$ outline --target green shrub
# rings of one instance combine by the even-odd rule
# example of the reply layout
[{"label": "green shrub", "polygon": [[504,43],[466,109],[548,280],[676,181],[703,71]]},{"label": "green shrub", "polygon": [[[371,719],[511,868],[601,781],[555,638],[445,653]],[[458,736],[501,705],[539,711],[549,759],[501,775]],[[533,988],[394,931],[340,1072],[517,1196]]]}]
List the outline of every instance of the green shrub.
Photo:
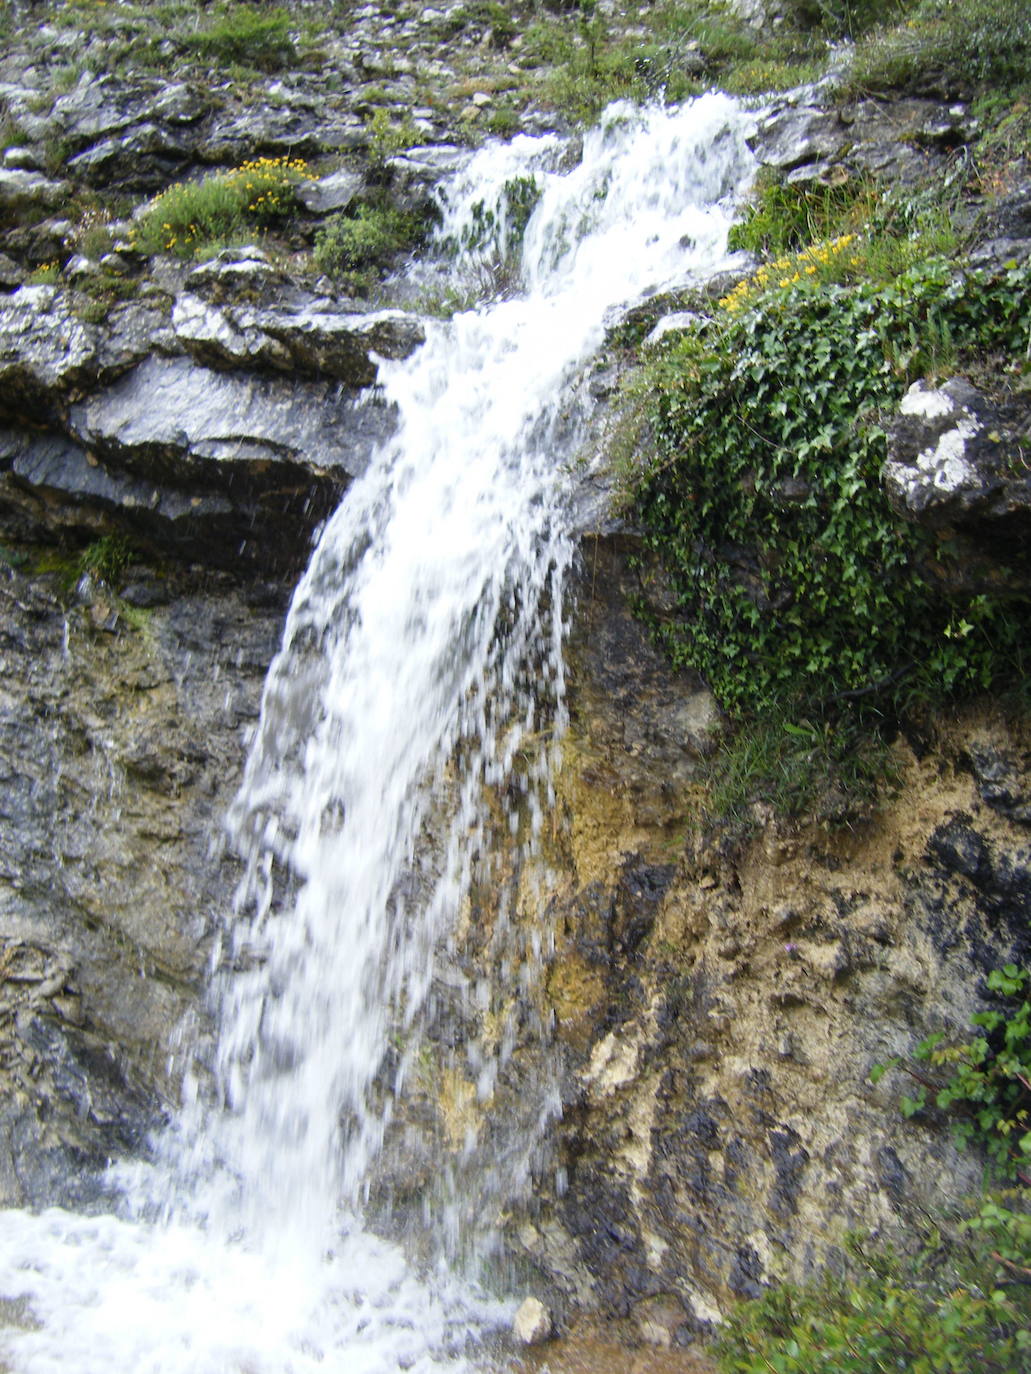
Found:
[{"label": "green shrub", "polygon": [[[1019,1374],[1031,1359],[1031,1288],[1011,1282],[1015,1271],[996,1257],[991,1237],[971,1233],[943,1245],[941,1236],[932,1233],[919,1257],[910,1261],[886,1252],[867,1253],[855,1246],[860,1272],[854,1280],[832,1276],[804,1286],[784,1285],[732,1312],[714,1348],[721,1374],[918,1374]],[[1023,1216],[1006,1233],[1018,1239]]]},{"label": "green shrub", "polygon": [[85,548],[76,563],[76,582],[86,575],[112,588],[120,582],[133,557],[133,547],[125,537],[119,534],[101,536]]},{"label": "green shrub", "polygon": [[758,176],[752,201],[740,222],[731,227],[728,246],[733,250],[742,249],[764,257],[797,251],[815,240],[827,240],[856,229],[868,220],[879,199],[876,189],[868,180],[844,174],[842,180],[834,184],[790,184],[777,172],[765,167]]},{"label": "green shrub", "polygon": [[416,246],[423,234],[418,217],[386,205],[362,204],[331,216],[316,235],[314,257],[318,269],[330,275],[335,275],[387,268],[399,254]]},{"label": "green shrub", "polygon": [[825,822],[846,823],[863,814],[897,775],[887,743],[860,713],[841,709],[829,718],[799,716],[796,702],[783,709],[775,702],[746,727],[724,733],[707,770],[707,810],[721,825],[749,831],[754,823],[753,803],[760,801],[769,804],[780,816],[815,815]]},{"label": "green shrub", "polygon": [[468,2],[451,11],[443,22],[444,31],[450,35],[456,35],[467,29],[484,30],[489,32],[492,45],[498,48],[506,47],[516,35],[517,29],[515,21],[508,9],[496,0],[468,0]]},{"label": "green shrub", "polygon": [[677,609],[651,616],[654,629],[677,664],[700,670],[727,711],[740,716],[803,699],[811,712],[846,702],[894,710],[909,691],[920,689],[932,698],[990,686],[1011,669],[1027,630],[1027,609],[982,594],[958,605],[946,599],[922,568],[950,556],[949,548],[893,516],[879,483],[886,452],[877,410],[895,405],[909,382],[969,348],[1023,357],[1031,309],[1031,266],[961,275],[947,258],[916,263],[889,284],[847,278],[864,267],[848,236],[769,265],[725,298],[714,321],[691,328],[656,353],[639,384],[653,450],[648,466],[630,477],[646,542],[668,572]]},{"label": "green shrub", "polygon": [[217,17],[205,28],[184,38],[185,44],[203,56],[219,62],[244,64],[268,71],[289,65],[297,56],[290,30],[290,15],[287,9],[278,7],[269,9],[247,4],[227,4],[219,11]]},{"label": "green shrub", "polygon": [[312,175],[303,160],[283,157],[254,159],[231,171],[212,174],[196,182],[177,183],[155,198],[135,228],[136,243],[146,252],[170,252],[185,257],[193,256],[204,247],[247,233],[266,229],[284,221],[298,208],[296,187]]},{"label": "green shrub", "polygon": [[786,15],[800,26],[821,29],[831,36],[856,38],[875,26],[896,23],[908,8],[912,8],[913,0],[787,0]]},{"label": "green shrub", "polygon": [[[792,184],[771,169],[763,169],[757,179],[754,197],[742,220],[731,228],[727,246],[765,257],[800,254],[808,275],[818,275],[824,281],[863,280],[888,283],[915,263],[936,255],[954,254],[961,241],[950,206],[956,195],[947,178],[928,189],[908,188],[903,196],[881,191],[874,179],[841,172],[840,179],[829,183]],[[766,286],[799,265],[785,258],[760,269],[746,291],[754,296],[756,285]],[[848,253],[836,251],[844,243]]]},{"label": "green shrub", "polygon": [[921,0],[905,25],[871,34],[857,45],[854,62],[845,84],[847,92],[897,91],[965,98],[980,90],[1028,89],[1031,68],[1031,7],[1023,0]]},{"label": "green shrub", "polygon": [[754,95],[791,90],[802,84],[817,80],[821,73],[821,65],[815,62],[778,60],[761,58],[741,62],[729,68],[721,80],[722,88],[732,95]]},{"label": "green shrub", "polygon": [[545,98],[575,118],[591,120],[611,101],[620,98],[646,99],[662,94],[669,100],[681,100],[720,80],[738,64],[781,61],[798,45],[775,37],[763,37],[728,6],[695,0],[668,0],[647,13],[647,37],[626,36],[620,31],[610,33],[604,16],[592,7],[582,7],[573,28],[568,20],[555,35],[539,24],[529,31],[526,46],[542,60],[555,64],[545,84]]},{"label": "green shrub", "polygon": [[399,121],[392,119],[387,109],[379,106],[373,113],[366,126],[369,138],[368,155],[374,165],[381,165],[393,157],[416,145],[419,140],[419,134],[409,114]]}]

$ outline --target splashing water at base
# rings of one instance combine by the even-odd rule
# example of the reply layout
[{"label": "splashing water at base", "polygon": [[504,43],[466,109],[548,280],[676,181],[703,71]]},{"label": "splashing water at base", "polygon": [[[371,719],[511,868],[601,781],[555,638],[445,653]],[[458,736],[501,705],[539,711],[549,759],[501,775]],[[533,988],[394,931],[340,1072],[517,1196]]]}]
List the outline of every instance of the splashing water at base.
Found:
[{"label": "splashing water at base", "polygon": [[[723,264],[731,204],[750,172],[746,117],[725,97],[707,96],[680,110],[614,108],[585,139],[582,162],[569,172],[553,171],[559,140],[523,138],[479,152],[445,192],[443,238],[467,248],[458,270],[482,268],[484,222],[507,234],[503,187],[532,175],[541,195],[524,233],[519,293],[428,327],[427,342],[408,363],[383,364],[380,379],[400,425],[329,523],[294,598],[230,826],[249,867],[220,952],[215,1095],[195,1091],[150,1164],[119,1169],[122,1216],[6,1213],[0,1229],[0,1294],[27,1314],[0,1336],[0,1353],[19,1374],[73,1368],[80,1374],[209,1374],[456,1368],[471,1358],[463,1346],[499,1322],[503,1311],[439,1266],[417,1277],[398,1248],[370,1235],[359,1220],[367,1178],[430,1021],[442,961],[473,878],[491,874],[484,788],[511,795],[510,831],[529,852],[550,796],[550,771],[563,720],[562,591],[571,552],[562,469],[577,433],[564,409],[574,375],[601,342],[606,313],[670,282],[709,275]],[[558,1110],[554,1086],[543,1075],[522,1135],[492,1135],[493,1180],[449,1221],[453,1231],[528,1187],[535,1139]],[[512,1044],[503,1035],[499,1047],[467,1046],[462,1065],[486,1114]],[[533,983],[529,966],[507,970],[517,984]]]}]

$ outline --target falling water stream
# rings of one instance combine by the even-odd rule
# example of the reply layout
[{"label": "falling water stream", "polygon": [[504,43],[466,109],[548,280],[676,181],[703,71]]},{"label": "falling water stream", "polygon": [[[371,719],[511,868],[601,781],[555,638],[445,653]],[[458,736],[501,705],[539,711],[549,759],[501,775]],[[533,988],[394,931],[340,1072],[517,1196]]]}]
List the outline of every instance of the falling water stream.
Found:
[{"label": "falling water stream", "polygon": [[[0,1294],[26,1317],[0,1334],[0,1355],[17,1374],[288,1374],[474,1367],[476,1345],[506,1314],[445,1262],[462,1244],[438,1246],[436,1262],[418,1267],[362,1223],[369,1176],[435,1010],[435,982],[456,986],[446,954],[473,882],[491,874],[484,790],[506,797],[513,840],[530,851],[550,800],[550,775],[563,721],[563,578],[571,559],[568,468],[578,434],[571,385],[600,343],[611,312],[671,283],[705,278],[723,265],[732,207],[751,170],[745,114],[715,94],[678,109],[614,107],[586,138],[579,164],[563,171],[567,151],[555,136],[485,147],[442,189],[441,241],[457,245],[459,282],[480,278],[513,233],[505,188],[532,177],[540,195],[524,234],[516,284],[489,303],[428,325],[426,342],[409,361],[381,364],[380,381],[400,425],[328,523],[293,599],[229,828],[247,871],[212,963],[218,1043],[210,1062],[187,1075],[183,1110],[147,1164],[117,1169],[118,1208],[102,1215],[9,1212],[0,1217]],[[500,1131],[489,1153],[510,1197],[529,1186],[535,1144],[559,1106],[545,1072],[521,1115],[520,1139]],[[462,1065],[487,1116],[513,1037],[464,1047]],[[433,1224],[460,1233],[471,1210],[459,1206]],[[504,965],[517,986],[533,980],[533,969]]]}]

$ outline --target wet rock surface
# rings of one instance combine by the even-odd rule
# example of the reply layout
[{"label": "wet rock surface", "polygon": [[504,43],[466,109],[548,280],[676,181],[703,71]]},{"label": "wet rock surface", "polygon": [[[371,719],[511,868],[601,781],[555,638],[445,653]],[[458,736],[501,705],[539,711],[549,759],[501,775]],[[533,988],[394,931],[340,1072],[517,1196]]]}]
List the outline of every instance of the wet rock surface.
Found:
[{"label": "wet rock surface", "polygon": [[788,182],[836,184],[858,174],[888,175],[895,185],[912,185],[945,166],[952,151],[975,135],[976,127],[965,106],[926,99],[864,100],[829,110],[821,104],[774,103],[773,108],[762,118],[750,143],[760,163],[785,174]]},{"label": "wet rock surface", "polygon": [[419,321],[397,310],[365,314],[342,310],[331,301],[303,292],[296,301],[265,308],[243,305],[209,303],[202,296],[185,291],[176,300],[171,323],[177,343],[197,361],[214,367],[267,369],[301,376],[334,378],[357,390],[374,384],[378,372],[374,355],[384,358],[405,358],[424,341],[425,335]]},{"label": "wet rock surface", "polygon": [[[104,73],[105,45],[43,25],[30,52],[0,53],[0,111],[17,135],[0,168],[0,973],[0,1202],[90,1202],[109,1157],[140,1150],[176,1090],[176,1026],[203,1013],[202,971],[212,929],[230,908],[237,873],[220,840],[288,593],[286,574],[305,563],[310,537],[394,423],[376,393],[378,358],[405,358],[423,337],[417,317],[373,308],[317,278],[309,254],[318,224],[374,186],[398,210],[425,213],[437,181],[467,155],[460,141],[488,123],[499,93],[475,89],[457,105],[418,105],[417,75],[445,95],[475,70],[504,71],[488,28],[449,5],[358,8],[308,69],[219,82]],[[584,537],[570,652],[571,726],[536,885],[512,863],[514,968],[530,946],[544,950],[533,1028],[553,1025],[562,1116],[533,1197],[508,1219],[509,1252],[531,1268],[559,1319],[580,1307],[620,1318],[632,1338],[679,1349],[737,1299],[841,1263],[844,1231],[864,1226],[905,1244],[909,1218],[977,1182],[978,1161],[959,1157],[941,1130],[903,1126],[888,1083],[873,1088],[868,1069],[983,1008],[986,972],[1029,955],[1031,744],[1023,730],[989,713],[944,723],[934,749],[917,754],[898,744],[904,784],[895,803],[851,832],[794,831],[758,815],[751,840],[730,844],[702,813],[706,762],[719,740],[720,718],[703,683],[669,671],[630,609],[664,592],[633,565],[632,533]],[[968,588],[1026,573],[1027,403],[978,393],[958,379],[902,409],[886,482],[903,514],[969,540]],[[972,131],[965,106],[892,100],[833,109],[779,102],[755,134],[757,158],[798,184],[887,172],[901,186],[942,168]],[[193,269],[166,258],[145,264],[128,239],[132,213],[153,191],[254,156],[290,154],[318,163],[299,195],[307,214],[276,249],[236,245]],[[416,1206],[440,1160],[498,1148],[468,1079],[455,1072],[415,1091],[383,1166],[386,1193]],[[1031,249],[1027,185],[983,207],[974,259],[1001,264]],[[512,1035],[513,1071],[495,1099],[498,1113],[530,1111],[538,1040],[498,1015]],[[75,570],[83,544],[117,533],[145,555],[110,587]],[[487,896],[476,894],[455,986],[472,987],[494,930]],[[91,214],[113,230],[104,273],[85,250]],[[375,112],[404,125],[407,152],[376,145]],[[466,1031],[444,992],[437,1037],[452,1047]],[[954,482],[949,435],[960,432],[966,469]],[[554,127],[553,114],[527,110],[521,128]],[[69,53],[83,70],[56,80]]]},{"label": "wet rock surface", "polygon": [[[757,1296],[772,1282],[815,1275],[844,1265],[844,1232],[863,1228],[903,1246],[922,1209],[934,1210],[979,1184],[980,1161],[957,1153],[943,1122],[908,1125],[898,1111],[898,1083],[869,1081],[872,1066],[908,1053],[932,1030],[964,1036],[974,1013],[990,1005],[986,976],[1004,961],[1025,962],[1031,952],[1025,794],[1028,784],[1026,727],[977,712],[942,725],[935,748],[918,759],[900,740],[901,788],[876,817],[848,829],[795,828],[758,815],[753,837],[733,841],[706,826],[698,790],[682,786],[671,806],[662,725],[669,711],[661,685],[641,687],[633,706],[637,737],[658,741],[592,756],[592,741],[623,730],[627,701],[595,690],[594,666],[573,647],[573,721],[558,786],[566,817],[565,840],[547,857],[556,887],[557,939],[546,982],[563,1060],[563,1108],[552,1164],[563,1184],[556,1193],[544,1177],[533,1219],[512,1240],[548,1279],[557,1311],[592,1305],[647,1342],[688,1345],[737,1298]],[[598,605],[580,601],[572,644],[589,624],[591,642],[602,635]]]},{"label": "wet rock surface", "polygon": [[3,781],[0,814],[0,1068],[5,1100],[0,1129],[0,1196],[5,1204],[84,1201],[97,1192],[97,1173],[112,1156],[143,1147],[147,1132],[176,1093],[175,1028],[203,1010],[203,972],[209,934],[230,909],[237,867],[221,855],[221,825],[241,767],[245,734],[256,718],[265,671],[276,646],[285,593],[279,586],[230,581],[210,571],[171,575],[127,569],[124,598],[89,578],[70,588],[70,572],[30,573],[32,551],[22,566],[0,563],[0,775]]},{"label": "wet rock surface", "polygon": [[[171,307],[167,296],[129,302],[112,311],[104,326],[84,320],[78,293],[50,285],[23,286],[0,303],[0,421],[7,421],[0,443],[0,500],[26,535],[116,523],[157,552],[183,559],[204,558],[216,566],[236,566],[242,558],[273,568],[299,567],[312,532],[391,430],[394,417],[375,392],[377,357],[405,357],[424,338],[418,320],[399,311],[362,313],[315,296],[270,267],[262,253],[243,249],[189,275]],[[259,298],[279,288],[282,301],[265,307],[240,303],[243,294]]]}]

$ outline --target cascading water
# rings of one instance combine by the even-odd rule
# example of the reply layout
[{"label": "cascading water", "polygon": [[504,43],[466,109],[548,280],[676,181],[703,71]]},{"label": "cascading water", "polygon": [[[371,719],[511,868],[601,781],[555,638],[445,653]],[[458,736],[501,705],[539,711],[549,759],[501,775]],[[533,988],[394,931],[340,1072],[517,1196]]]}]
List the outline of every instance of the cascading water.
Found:
[{"label": "cascading water", "polygon": [[[230,827],[248,864],[239,904],[216,958],[220,1033],[210,1090],[196,1090],[150,1166],[122,1170],[122,1216],[6,1213],[0,1225],[0,1293],[31,1315],[0,1335],[0,1353],[19,1374],[74,1368],[79,1374],[428,1369],[465,1360],[457,1344],[498,1319],[498,1311],[439,1268],[418,1278],[396,1248],[369,1235],[359,1220],[367,1179],[435,1007],[434,980],[463,983],[445,957],[474,879],[491,881],[484,790],[505,793],[512,833],[530,848],[548,798],[552,754],[562,723],[562,582],[571,555],[564,464],[575,436],[566,393],[600,340],[608,312],[672,281],[708,275],[723,263],[732,200],[750,173],[745,116],[725,97],[707,96],[680,110],[615,108],[585,140],[582,160],[572,171],[557,171],[559,140],[523,138],[479,152],[446,189],[442,237],[465,247],[459,270],[485,275],[484,224],[507,235],[503,187],[532,176],[541,195],[524,234],[519,284],[510,296],[429,326],[427,342],[408,363],[382,364],[384,396],[398,408],[399,428],[332,518],[295,594]],[[489,1155],[502,1154],[509,1195],[526,1181],[537,1134],[557,1109],[546,1080],[526,1107],[527,1134],[494,1137]],[[512,1047],[512,1028],[459,1050],[462,1070],[485,1113]],[[513,987],[533,981],[532,955],[501,959]],[[482,978],[468,992],[482,1011],[495,995]]]}]

